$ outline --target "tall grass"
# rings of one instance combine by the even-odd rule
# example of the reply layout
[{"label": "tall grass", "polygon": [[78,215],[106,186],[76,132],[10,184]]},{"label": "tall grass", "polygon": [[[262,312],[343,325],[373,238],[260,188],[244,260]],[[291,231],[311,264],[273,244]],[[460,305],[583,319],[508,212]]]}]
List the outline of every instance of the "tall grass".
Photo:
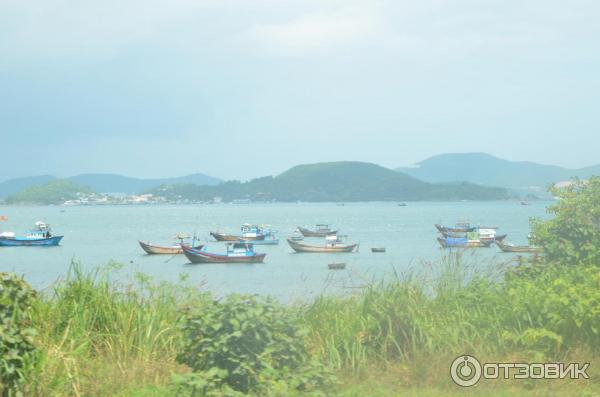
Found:
[{"label": "tall grass", "polygon": [[[301,323],[308,331],[308,347],[313,357],[342,374],[366,374],[375,367],[386,367],[400,372],[405,385],[448,383],[448,365],[459,354],[470,353],[483,360],[562,361],[574,357],[586,362],[600,357],[600,272],[597,267],[535,265],[517,269],[511,268],[501,276],[467,267],[460,256],[450,256],[441,264],[433,265],[429,277],[413,274],[397,275],[393,281],[371,283],[360,292],[350,296],[321,296],[309,303],[288,308],[299,313]],[[131,388],[168,387],[172,373],[188,372],[187,367],[176,364],[176,356],[183,350],[182,307],[207,305],[211,299],[197,289],[169,284],[157,284],[140,275],[132,286],[116,284],[110,280],[111,266],[85,273],[74,263],[67,277],[41,296],[33,309],[32,322],[39,331],[38,342],[41,358],[29,376],[28,396],[103,396],[126,395]]]},{"label": "tall grass", "polygon": [[136,284],[126,286],[113,283],[109,277],[114,265],[83,273],[80,265],[73,263],[66,278],[41,296],[34,309],[33,317],[40,334],[38,340],[41,345],[42,359],[31,378],[29,393],[42,396],[53,395],[112,395],[115,391],[136,383],[167,383],[172,370],[176,369],[175,358],[182,345],[182,334],[178,328],[181,315],[178,308],[186,304],[201,304],[204,296],[193,289],[164,284],[155,285],[142,276],[137,277]]}]

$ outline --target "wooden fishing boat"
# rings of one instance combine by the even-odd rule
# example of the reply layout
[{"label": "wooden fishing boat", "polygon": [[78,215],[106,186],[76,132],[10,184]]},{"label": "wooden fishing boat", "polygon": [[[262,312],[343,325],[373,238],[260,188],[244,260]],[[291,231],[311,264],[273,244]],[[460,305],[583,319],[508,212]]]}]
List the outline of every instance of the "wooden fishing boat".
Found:
[{"label": "wooden fishing boat", "polygon": [[241,226],[241,235],[233,235],[217,232],[210,232],[210,235],[218,241],[223,241],[236,242],[241,240],[248,241],[256,241],[265,239],[265,235],[262,228],[256,225],[245,224]]},{"label": "wooden fishing boat", "polygon": [[496,245],[504,252],[515,253],[539,253],[543,251],[540,247],[528,246],[518,246],[513,244],[507,243],[500,241],[496,241]]},{"label": "wooden fishing boat", "polygon": [[374,253],[384,253],[386,252],[386,248],[384,247],[374,247],[370,250]]},{"label": "wooden fishing boat", "polygon": [[468,223],[458,223],[453,227],[446,227],[439,224],[435,224],[435,226],[438,230],[440,233],[451,232],[463,233],[472,232],[478,229],[474,226],[470,226],[470,224]]},{"label": "wooden fishing boat", "polygon": [[50,225],[40,221],[37,221],[33,229],[28,231],[24,237],[17,236],[12,232],[4,232],[0,234],[0,246],[8,247],[23,246],[58,246],[63,237],[63,236],[52,236]]},{"label": "wooden fishing boat", "polygon": [[193,263],[257,263],[262,262],[267,254],[254,252],[252,244],[244,242],[235,242],[237,243],[228,244],[226,254],[219,254],[208,252],[205,247],[201,249],[196,249],[184,244],[181,247],[186,257]]},{"label": "wooden fishing boat", "polygon": [[444,248],[486,248],[490,247],[494,240],[469,240],[465,238],[444,238],[438,237],[437,239],[440,245]]},{"label": "wooden fishing boat", "polygon": [[346,263],[342,262],[337,262],[335,263],[329,263],[328,266],[329,269],[336,270],[345,269],[346,265]]},{"label": "wooden fishing boat", "polygon": [[[148,254],[168,254],[172,255],[179,254],[183,254],[183,251],[181,247],[181,243],[177,243],[170,246],[160,246],[152,244],[149,242],[144,242],[137,240],[142,249]],[[200,249],[204,246],[202,245],[198,245],[193,248]]]},{"label": "wooden fishing boat", "polygon": [[335,234],[338,232],[335,230],[331,230],[329,225],[323,224],[316,224],[316,230],[312,230],[298,226],[297,230],[305,237],[326,237],[326,236]]},{"label": "wooden fishing boat", "polygon": [[337,236],[333,235],[327,237],[325,245],[321,246],[311,245],[288,238],[287,241],[291,248],[295,251],[301,253],[332,253],[353,252],[358,248],[358,244],[346,244],[340,241]]}]

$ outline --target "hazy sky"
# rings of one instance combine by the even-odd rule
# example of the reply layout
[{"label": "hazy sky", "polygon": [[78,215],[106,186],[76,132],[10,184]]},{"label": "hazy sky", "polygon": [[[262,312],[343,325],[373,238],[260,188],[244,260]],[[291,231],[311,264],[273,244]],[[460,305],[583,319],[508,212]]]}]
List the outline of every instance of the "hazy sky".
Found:
[{"label": "hazy sky", "polygon": [[182,175],[199,171],[223,178],[245,178],[278,173],[298,163],[339,160],[363,160],[391,167],[407,165],[439,153],[481,151],[512,160],[526,160],[576,167],[600,163],[600,5],[599,1],[505,0],[410,1],[344,0],[287,1],[283,0],[0,0],[0,181],[11,177],[40,174],[67,176],[85,172],[112,172],[141,177]]}]

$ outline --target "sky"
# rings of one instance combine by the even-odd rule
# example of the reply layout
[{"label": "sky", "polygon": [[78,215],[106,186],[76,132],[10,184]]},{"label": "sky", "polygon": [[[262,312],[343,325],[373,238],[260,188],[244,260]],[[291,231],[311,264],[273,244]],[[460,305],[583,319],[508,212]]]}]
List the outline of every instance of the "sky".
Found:
[{"label": "sky", "polygon": [[407,166],[439,153],[484,152],[511,160],[525,160],[576,168],[600,163],[600,3],[596,1],[512,0],[419,0],[250,0],[0,0],[0,180],[43,173],[66,177],[87,172],[116,173],[139,177],[168,177],[200,172],[226,179],[245,179],[279,173],[294,165],[324,161],[352,160],[373,162],[388,167]]}]

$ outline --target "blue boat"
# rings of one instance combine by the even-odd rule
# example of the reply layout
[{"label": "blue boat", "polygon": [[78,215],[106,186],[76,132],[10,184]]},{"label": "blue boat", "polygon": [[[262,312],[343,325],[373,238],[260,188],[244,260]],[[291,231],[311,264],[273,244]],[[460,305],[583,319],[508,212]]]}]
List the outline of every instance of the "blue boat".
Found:
[{"label": "blue boat", "polygon": [[50,226],[43,222],[38,221],[35,225],[35,228],[27,232],[24,237],[16,236],[11,232],[6,232],[0,233],[0,246],[8,247],[21,246],[58,246],[63,236],[53,236],[51,232]]},{"label": "blue boat", "polygon": [[240,239],[239,242],[249,242],[253,244],[254,245],[275,245],[279,244],[279,238],[275,234],[279,232],[277,230],[267,229],[262,231],[263,236],[264,234],[264,239],[262,240],[247,240],[243,238]]}]

